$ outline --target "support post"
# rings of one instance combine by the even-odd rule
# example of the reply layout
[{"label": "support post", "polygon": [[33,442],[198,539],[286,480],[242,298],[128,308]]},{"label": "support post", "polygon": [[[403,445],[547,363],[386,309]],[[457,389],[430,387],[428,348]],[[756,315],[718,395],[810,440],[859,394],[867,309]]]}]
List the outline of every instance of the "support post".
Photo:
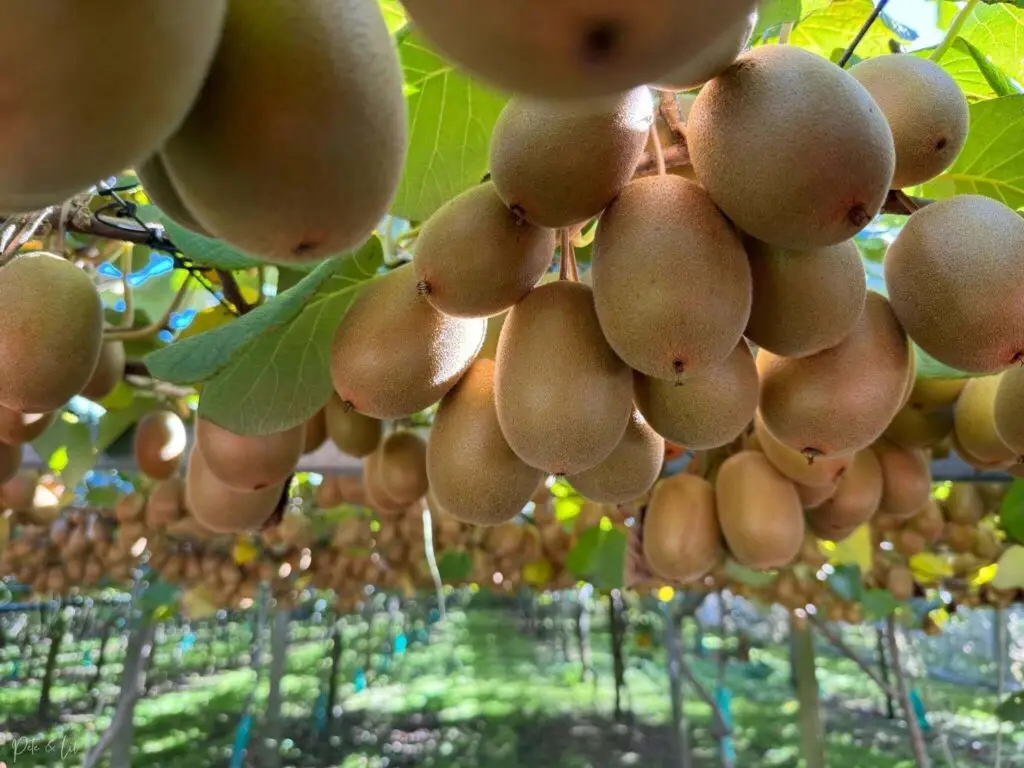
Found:
[{"label": "support post", "polygon": [[799,723],[802,745],[802,750],[806,768],[823,768],[827,765],[823,724],[821,720],[821,710],[816,672],[814,640],[811,628],[806,622],[795,616],[790,617],[791,660],[797,697],[799,704]]}]

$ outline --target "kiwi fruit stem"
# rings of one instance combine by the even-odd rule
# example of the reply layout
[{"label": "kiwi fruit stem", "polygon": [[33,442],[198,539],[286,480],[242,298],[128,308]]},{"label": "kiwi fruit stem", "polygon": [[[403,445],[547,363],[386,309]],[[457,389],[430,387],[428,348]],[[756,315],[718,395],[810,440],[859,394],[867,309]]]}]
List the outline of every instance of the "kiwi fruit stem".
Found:
[{"label": "kiwi fruit stem", "polygon": [[563,228],[560,232],[560,247],[561,251],[559,275],[559,280],[568,280],[574,282],[579,282],[579,277],[578,268],[575,256],[575,251],[572,241],[572,234],[569,228]]},{"label": "kiwi fruit stem", "polygon": [[658,176],[664,176],[667,172],[665,158],[660,136],[659,136],[656,122],[653,122],[650,130],[651,138],[651,142],[654,152],[656,166]]}]

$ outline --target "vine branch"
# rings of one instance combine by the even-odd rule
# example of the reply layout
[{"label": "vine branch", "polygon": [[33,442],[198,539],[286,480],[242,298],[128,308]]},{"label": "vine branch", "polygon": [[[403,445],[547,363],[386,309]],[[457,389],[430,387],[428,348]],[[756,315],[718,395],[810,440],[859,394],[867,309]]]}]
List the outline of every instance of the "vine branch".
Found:
[{"label": "vine branch", "polygon": [[223,289],[224,295],[227,299],[235,308],[240,316],[252,311],[253,307],[244,297],[235,277],[230,271],[218,269],[216,271]]},{"label": "vine branch", "polygon": [[845,68],[853,56],[857,48],[889,2],[889,0],[878,0],[877,4],[837,63],[840,68]]},{"label": "vine branch", "polygon": [[896,698],[896,692],[865,662],[824,622],[814,616],[809,616],[812,622],[830,644],[843,655],[852,661],[887,695]]}]

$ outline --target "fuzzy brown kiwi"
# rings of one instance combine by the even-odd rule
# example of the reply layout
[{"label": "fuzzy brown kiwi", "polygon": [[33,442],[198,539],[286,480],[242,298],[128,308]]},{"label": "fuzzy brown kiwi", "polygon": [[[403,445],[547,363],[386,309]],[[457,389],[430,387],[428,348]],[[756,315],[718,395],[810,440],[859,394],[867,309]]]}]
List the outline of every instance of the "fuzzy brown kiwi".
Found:
[{"label": "fuzzy brown kiwi", "polygon": [[775,467],[782,473],[800,485],[817,488],[833,487],[850,468],[854,460],[854,455],[810,458],[777,440],[766,428],[759,414],[754,420],[755,433],[761,450]]},{"label": "fuzzy brown kiwi", "polygon": [[406,264],[370,282],[348,310],[334,337],[331,353],[331,373],[334,387],[341,400],[363,414],[376,418],[403,418],[424,409],[437,402],[458,380],[476,357],[483,344],[487,326],[487,320],[448,317],[439,312],[416,290],[417,278],[413,265]]},{"label": "fuzzy brown kiwi", "polygon": [[41,413],[37,414],[23,413],[0,406],[0,441],[12,445],[30,442],[38,437],[50,426],[55,416],[55,412]]},{"label": "fuzzy brown kiwi", "polygon": [[653,120],[653,100],[648,89],[640,87],[621,94],[593,100],[554,101],[515,96],[506,104],[494,128],[491,140],[491,173],[496,191],[509,209],[533,224],[554,229],[573,226],[600,214],[630,180],[642,155]]},{"label": "fuzzy brown kiwi", "polygon": [[720,559],[722,547],[722,534],[716,509],[715,491],[710,482],[698,476],[681,474],[663,480],[656,484],[643,521],[643,552],[646,563],[654,573],[663,578],[685,583],[695,581],[710,572]]},{"label": "fuzzy brown kiwi", "polygon": [[740,236],[701,187],[676,176],[666,175],[637,179],[626,186],[601,217],[595,239],[592,273],[595,305],[603,333],[616,353],[632,368],[648,376],[674,382],[722,363],[736,348],[749,318],[751,305],[751,271]]},{"label": "fuzzy brown kiwi", "polygon": [[780,567],[791,562],[799,553],[805,533],[805,521],[799,497],[792,481],[776,469],[762,453],[743,451],[730,457],[720,466],[715,484],[715,494],[719,521],[729,550],[737,561],[749,567],[763,569]]},{"label": "fuzzy brown kiwi", "polygon": [[478,359],[460,381],[442,400],[435,417],[427,445],[428,505],[431,509],[442,509],[459,520],[478,525],[496,525],[511,519],[521,511],[541,484],[545,474],[523,462],[508,445],[498,422],[494,391],[494,361]]},{"label": "fuzzy brown kiwi", "polygon": [[95,401],[100,401],[112,392],[117,385],[124,379],[126,356],[124,342],[119,340],[110,340],[103,343],[96,367],[89,381],[79,395]]},{"label": "fuzzy brown kiwi", "polygon": [[136,465],[143,474],[154,480],[166,480],[177,472],[186,448],[187,438],[184,424],[178,415],[170,411],[161,410],[149,413],[142,417],[136,426],[133,438],[133,456]]},{"label": "fuzzy brown kiwi", "polygon": [[647,423],[639,412],[634,410],[621,441],[608,457],[594,467],[581,473],[567,476],[569,484],[587,499],[605,504],[616,504],[628,502],[639,497],[651,489],[658,477],[664,460],[664,439]]},{"label": "fuzzy brown kiwi", "polygon": [[307,420],[305,427],[303,448],[301,452],[305,455],[315,452],[324,445],[328,437],[325,412],[326,406]]},{"label": "fuzzy brown kiwi", "polygon": [[304,440],[304,426],[300,425],[290,429],[265,435],[238,435],[200,416],[195,423],[195,443],[203,458],[203,464],[223,483],[239,491],[254,491],[281,484],[293,473],[301,456]]},{"label": "fuzzy brown kiwi", "polygon": [[721,363],[705,370],[688,374],[675,381],[652,378],[635,372],[633,384],[636,407],[652,427],[667,440],[694,450],[702,450],[722,446],[735,440],[750,423],[758,406],[758,379],[756,367],[749,346],[742,338],[731,354]]},{"label": "fuzzy brown kiwi", "polygon": [[880,505],[887,515],[902,519],[910,517],[918,512],[928,501],[931,495],[931,471],[927,455],[921,450],[903,448],[883,439],[871,447],[878,459],[882,470],[883,482],[883,493]]},{"label": "fuzzy brown kiwi", "polygon": [[380,485],[392,499],[403,505],[409,505],[424,496],[429,485],[427,474],[426,458],[427,444],[419,435],[409,431],[398,431],[387,436],[380,445],[377,473]]},{"label": "fuzzy brown kiwi", "polygon": [[328,437],[340,451],[356,458],[363,458],[376,450],[382,439],[383,426],[380,420],[364,415],[342,401],[336,393],[332,393],[324,410],[325,425]]},{"label": "fuzzy brown kiwi", "polygon": [[883,495],[883,477],[881,465],[875,454],[869,448],[857,452],[851,466],[838,482],[835,492],[831,498],[807,516],[808,527],[820,538],[839,542],[861,525],[871,520],[878,510]]},{"label": "fuzzy brown kiwi", "polygon": [[283,484],[270,485],[254,491],[240,490],[232,487],[221,481],[206,463],[200,451],[193,447],[189,456],[185,484],[185,499],[190,514],[202,525],[215,533],[235,533],[260,528],[275,512],[282,497]]},{"label": "fuzzy brown kiwi", "polygon": [[[954,435],[958,444],[971,456],[982,462],[994,464],[1017,461],[1018,453],[1002,439],[996,419],[996,403],[1002,382],[1011,371],[999,374],[970,379],[957,401],[954,411]],[[1003,430],[1009,433],[1009,421]]]},{"label": "fuzzy brown kiwi", "polygon": [[58,409],[85,387],[92,376],[100,357],[103,331],[103,310],[99,295],[90,276],[69,261],[49,253],[38,252],[19,255],[0,269],[0,325],[5,329],[0,339],[0,405],[24,413],[43,413]]},{"label": "fuzzy brown kiwi", "polygon": [[530,224],[508,208],[497,194],[491,181],[470,189],[448,202],[427,221],[416,241],[413,262],[418,280],[416,287],[436,309],[449,316],[470,317],[489,317],[507,310],[532,289],[551,264],[555,242],[555,231]]}]

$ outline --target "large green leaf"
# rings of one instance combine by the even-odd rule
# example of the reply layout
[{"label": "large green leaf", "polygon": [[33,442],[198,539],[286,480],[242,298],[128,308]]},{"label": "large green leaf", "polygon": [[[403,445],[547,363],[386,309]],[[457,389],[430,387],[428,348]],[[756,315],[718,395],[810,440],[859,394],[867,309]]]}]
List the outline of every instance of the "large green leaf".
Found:
[{"label": "large green leaf", "polygon": [[[834,0],[831,4],[806,16],[795,28],[790,39],[791,43],[810,50],[828,58],[836,59],[835,53],[846,49],[875,7],[872,0]],[[856,49],[857,56],[867,58],[888,53],[888,40],[899,37],[880,20],[874,23]]]},{"label": "large green leaf", "polygon": [[382,262],[381,244],[374,235],[363,248],[353,254],[328,259],[297,284],[243,317],[213,330],[178,341],[147,356],[146,361],[150,371],[159,379],[178,384],[194,384],[208,381],[229,366],[243,347],[262,338],[273,338],[299,316],[328,281],[336,281],[336,287],[356,285],[372,276]]},{"label": "large green leaf", "polygon": [[399,47],[403,65],[409,117],[408,153],[400,186],[391,210],[392,215],[415,221],[423,221],[446,202],[480,181],[488,169],[490,135],[507,98],[466,77],[427,46],[415,31],[402,41]]},{"label": "large green leaf", "polygon": [[1011,695],[998,705],[995,713],[1001,720],[1016,723],[1024,723],[1024,690]]},{"label": "large green leaf", "polygon": [[165,215],[161,215],[160,220],[168,236],[184,256],[197,264],[223,270],[236,270],[260,266],[261,262],[241,252],[220,240],[209,238],[182,227]]},{"label": "large green leaf", "polygon": [[[941,64],[952,74],[971,101],[1022,93],[1020,87],[978,47],[962,37],[957,37]],[[969,61],[968,67],[973,66],[977,75],[969,75],[969,69],[962,67],[960,60]]]},{"label": "large green leaf", "polygon": [[961,30],[961,36],[985,54],[993,64],[1019,83],[1024,82],[1024,11],[1009,4],[994,5],[982,4],[976,7]]},{"label": "large green leaf", "polygon": [[1015,479],[1003,499],[1000,510],[1000,519],[1002,526],[1010,540],[1019,544],[1024,544],[1024,481]]},{"label": "large green leaf", "polygon": [[394,33],[406,24],[407,18],[404,9],[399,0],[379,0],[379,4],[384,18],[390,31]]},{"label": "large green leaf", "polygon": [[777,33],[782,24],[789,22],[795,22],[800,18],[802,9],[801,0],[766,0],[759,6],[757,23],[752,36],[755,41],[760,39],[767,33]]},{"label": "large green leaf", "polygon": [[972,104],[970,108],[971,126],[965,147],[952,167],[936,179],[922,186],[924,197],[944,198],[962,194],[978,194],[992,197],[1015,209],[1024,207],[1024,95],[1013,95]]},{"label": "large green leaf", "polygon": [[[332,272],[302,304],[288,322],[274,324],[273,329],[258,335],[234,351],[227,365],[203,385],[197,414],[238,434],[264,434],[290,428],[305,422],[321,408],[331,394],[330,351],[333,336],[348,308],[384,260],[380,242],[375,236],[359,253],[335,263]],[[304,281],[291,290],[301,294]],[[240,320],[223,327],[228,329]]]},{"label": "large green leaf", "polygon": [[887,590],[881,589],[872,589],[864,592],[862,596],[861,604],[866,618],[870,620],[878,619],[891,614],[900,607],[901,603]]},{"label": "large green leaf", "polygon": [[627,543],[626,536],[618,529],[600,525],[596,525],[582,532],[573,548],[567,556],[566,564],[569,571],[579,578],[590,581],[596,588],[603,590],[617,589],[623,587]]}]

